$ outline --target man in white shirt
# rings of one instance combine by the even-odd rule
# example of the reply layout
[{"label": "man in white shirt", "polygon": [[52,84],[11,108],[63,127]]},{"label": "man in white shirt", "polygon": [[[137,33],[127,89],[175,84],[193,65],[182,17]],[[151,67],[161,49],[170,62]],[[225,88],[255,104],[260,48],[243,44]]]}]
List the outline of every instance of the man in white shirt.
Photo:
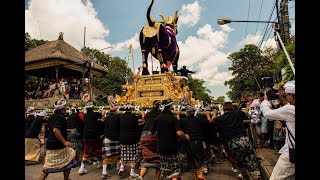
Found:
[{"label": "man in white shirt", "polygon": [[[286,122],[287,129],[286,130],[286,137],[284,146],[280,149],[279,153],[281,154],[277,162],[276,166],[275,166],[271,175],[270,180],[295,179],[295,163],[291,163],[289,160],[289,147],[295,147],[295,140],[294,142],[295,136],[295,80],[287,82],[284,86],[285,90],[286,99],[288,103],[284,106],[277,109],[271,110],[271,104],[268,100],[268,98],[265,91],[264,100],[261,104],[261,110],[265,116],[271,120],[281,120]],[[293,136],[293,140],[290,136],[292,143],[290,143],[288,129]]]}]

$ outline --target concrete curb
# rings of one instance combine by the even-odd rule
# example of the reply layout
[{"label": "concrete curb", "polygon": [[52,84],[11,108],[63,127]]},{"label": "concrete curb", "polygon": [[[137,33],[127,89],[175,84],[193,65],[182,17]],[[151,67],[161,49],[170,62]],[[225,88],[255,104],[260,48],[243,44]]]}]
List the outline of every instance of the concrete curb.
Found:
[{"label": "concrete curb", "polygon": [[271,171],[270,173],[264,164],[263,161],[259,163],[259,166],[261,174],[263,180],[269,180],[269,179],[271,175]]}]

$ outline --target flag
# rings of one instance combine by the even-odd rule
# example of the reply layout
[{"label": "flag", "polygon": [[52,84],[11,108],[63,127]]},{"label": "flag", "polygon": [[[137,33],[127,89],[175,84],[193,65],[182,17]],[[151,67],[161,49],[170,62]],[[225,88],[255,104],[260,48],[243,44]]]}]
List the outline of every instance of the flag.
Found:
[{"label": "flag", "polygon": [[131,43],[128,49],[129,51],[130,54],[132,52],[133,46]]}]

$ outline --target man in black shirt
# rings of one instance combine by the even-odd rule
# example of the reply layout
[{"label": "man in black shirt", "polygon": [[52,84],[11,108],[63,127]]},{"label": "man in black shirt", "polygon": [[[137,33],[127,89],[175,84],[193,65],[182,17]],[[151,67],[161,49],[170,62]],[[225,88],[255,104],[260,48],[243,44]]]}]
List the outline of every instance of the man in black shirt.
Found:
[{"label": "man in black shirt", "polygon": [[185,64],[182,69],[176,71],[181,73],[181,76],[188,78],[188,74],[190,73],[194,74],[192,73],[196,73],[193,71],[191,71],[187,69],[186,68]]},{"label": "man in black shirt", "polygon": [[72,144],[68,141],[66,141],[67,137],[67,124],[65,116],[66,107],[66,101],[62,99],[56,102],[54,106],[55,107],[54,114],[50,116],[47,123],[48,127],[48,138],[46,148],[46,152],[45,163],[43,166],[43,171],[41,174],[39,180],[45,180],[49,173],[54,173],[63,171],[65,180],[68,180],[69,178],[70,169],[77,163],[75,159],[76,152],[71,148]]},{"label": "man in black shirt", "polygon": [[[120,122],[119,115],[116,114],[116,108],[112,106],[110,109],[110,111],[106,116],[104,120],[104,137],[102,151],[103,168],[101,178],[106,178],[110,177],[107,172],[107,166],[116,163],[120,160],[120,146],[119,142],[120,126]],[[119,166],[118,169],[119,171]]]},{"label": "man in black shirt", "polygon": [[67,119],[67,139],[72,143],[72,147],[76,152],[76,159],[79,164],[81,161],[83,150],[83,139],[84,123],[82,117],[83,119],[83,115],[82,112],[79,112],[78,105],[74,102],[73,102],[69,111],[69,115]]},{"label": "man in black shirt", "polygon": [[227,141],[228,148],[231,152],[240,169],[241,175],[245,177],[251,179],[261,179],[261,175],[255,153],[252,143],[246,133],[245,126],[244,128],[243,120],[247,119],[248,113],[245,108],[242,110],[238,108],[234,109],[231,102],[224,102],[223,107],[224,114],[217,117],[218,110],[214,110],[213,117],[212,115],[213,123],[221,129],[226,141]]},{"label": "man in black shirt", "polygon": [[26,118],[25,119],[25,134],[26,134],[30,127],[32,122],[35,118],[35,112],[33,107],[29,107],[27,110],[27,114],[28,113]]},{"label": "man in black shirt", "polygon": [[88,102],[86,107],[85,105],[84,120],[84,130],[83,134],[84,150],[80,167],[78,171],[79,174],[84,174],[88,172],[85,168],[85,163],[88,159],[97,161],[98,167],[99,169],[102,165],[101,160],[101,156],[102,142],[99,138],[100,135],[99,132],[98,120],[99,118],[98,114],[93,111],[94,106],[92,102]]},{"label": "man in black shirt", "polygon": [[190,162],[190,164],[192,171],[192,176],[194,180],[196,180],[197,178],[197,172],[198,174],[198,179],[203,179],[204,179],[203,174],[203,170],[206,166],[207,160],[209,159],[205,156],[207,155],[206,150],[207,148],[205,142],[201,140],[203,140],[203,132],[205,132],[206,128],[211,120],[210,118],[208,119],[203,119],[205,118],[195,116],[195,112],[196,110],[193,106],[189,105],[187,105],[187,110],[186,117],[181,119],[179,122],[180,126],[184,133],[188,134],[190,138],[189,142],[188,142],[186,147],[188,158],[188,162]]},{"label": "man in black shirt", "polygon": [[181,88],[183,88],[183,87],[188,85],[188,77],[189,73],[193,73],[192,74],[196,73],[196,72],[188,70],[188,68],[187,70],[185,64],[182,69],[176,71],[179,72],[180,72],[180,74],[182,78],[180,82],[181,84]]},{"label": "man in black shirt", "polygon": [[123,108],[125,111],[125,113],[120,115],[120,135],[119,140],[121,151],[121,163],[120,168],[118,174],[121,175],[124,170],[126,164],[130,164],[131,169],[130,171],[129,178],[136,178],[140,175],[134,172],[134,169],[135,165],[138,160],[139,156],[139,144],[137,139],[138,123],[138,116],[134,114],[131,113],[133,106],[129,104],[126,104]]},{"label": "man in black shirt", "polygon": [[151,111],[147,113],[145,117],[144,116],[145,122],[145,124],[143,128],[143,132],[141,133],[140,144],[141,149],[142,153],[142,160],[140,174],[139,178],[143,179],[149,168],[156,168],[155,173],[155,180],[158,180],[160,176],[160,157],[158,153],[157,152],[157,138],[156,134],[151,134],[150,130],[151,130],[153,123],[154,119],[160,115],[160,109],[159,111],[160,101],[156,99],[153,103],[153,107]]},{"label": "man in black shirt", "polygon": [[153,126],[151,130],[151,134],[157,131],[158,139],[158,150],[160,157],[160,166],[161,174],[162,178],[166,178],[176,180],[180,177],[180,171],[181,164],[178,153],[178,143],[177,138],[180,137],[189,140],[189,135],[183,133],[180,127],[177,119],[172,112],[172,106],[173,102],[169,99],[162,102],[162,106],[163,110],[158,117],[154,119]]},{"label": "man in black shirt", "polygon": [[42,126],[45,122],[45,118],[46,114],[44,111],[36,114],[36,118],[33,120],[29,129],[26,133],[25,136],[25,160],[29,162],[32,162],[39,163],[40,151],[41,146],[41,142],[38,136],[41,130]]}]

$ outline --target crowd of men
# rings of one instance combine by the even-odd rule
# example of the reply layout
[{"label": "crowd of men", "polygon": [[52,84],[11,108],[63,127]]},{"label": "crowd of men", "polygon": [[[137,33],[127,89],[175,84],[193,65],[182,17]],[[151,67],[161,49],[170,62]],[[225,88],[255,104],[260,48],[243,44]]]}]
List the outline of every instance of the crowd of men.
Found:
[{"label": "crowd of men", "polygon": [[[173,111],[173,103],[170,99],[162,101],[154,101],[152,110],[142,115],[144,123],[139,123],[139,117],[130,111],[134,109],[129,103],[121,108],[125,113],[119,115],[115,106],[108,111],[94,112],[92,103],[88,102],[82,113],[75,103],[70,106],[68,118],[65,117],[66,109],[66,101],[62,99],[56,102],[54,113],[45,121],[46,112],[34,113],[31,108],[25,122],[25,141],[26,149],[25,160],[38,162],[41,144],[38,138],[42,125],[45,124],[45,158],[40,179],[44,179],[51,173],[64,172],[64,179],[68,179],[71,168],[78,167],[78,174],[89,173],[84,166],[89,162],[96,162],[98,168],[102,168],[101,178],[106,179],[111,176],[107,173],[111,165],[115,164],[118,175],[123,176],[123,172],[129,169],[129,179],[143,179],[150,168],[156,168],[154,179],[169,179],[176,180],[181,179],[182,161],[181,154],[186,154],[193,179],[204,179],[213,157],[220,157],[221,151],[225,151],[227,158],[232,164],[235,171],[240,171],[239,177],[245,179],[262,179],[258,163],[261,158],[257,154],[257,140],[253,140],[248,130],[248,126],[242,121],[250,118],[254,128],[259,129],[260,124],[256,120],[263,117],[271,121],[280,120],[286,124],[285,132],[293,134],[293,139],[287,135],[283,146],[280,150],[281,155],[274,169],[270,179],[286,179],[295,177],[295,165],[288,150],[294,148],[295,124],[295,83],[291,81],[284,85],[285,98],[279,96],[280,102],[278,107],[273,107],[266,94],[251,103],[247,103],[245,107],[236,107],[230,102],[225,102],[222,107],[222,111],[206,109],[205,117],[197,116],[195,106],[186,105],[186,115],[181,115],[180,111]],[[259,136],[260,144],[262,144],[263,136]],[[140,174],[135,172],[140,167]],[[262,112],[255,112],[257,109]],[[254,105],[256,109],[250,107]],[[258,133],[263,134],[262,130]]]}]

